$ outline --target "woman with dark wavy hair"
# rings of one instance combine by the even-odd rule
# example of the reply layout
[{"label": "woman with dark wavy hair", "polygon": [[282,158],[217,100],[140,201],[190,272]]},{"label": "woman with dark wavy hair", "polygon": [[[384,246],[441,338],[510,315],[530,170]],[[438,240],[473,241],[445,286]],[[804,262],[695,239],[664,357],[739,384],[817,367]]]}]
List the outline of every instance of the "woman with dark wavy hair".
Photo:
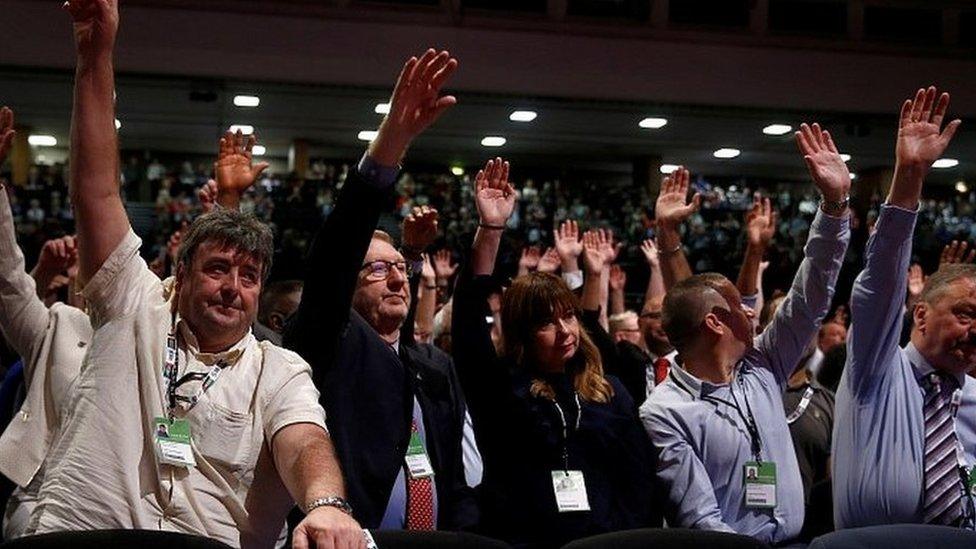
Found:
[{"label": "woman with dark wavy hair", "polygon": [[[453,329],[455,362],[466,396],[484,462],[484,479],[480,488],[483,532],[522,547],[558,547],[573,539],[608,532],[654,525],[651,483],[654,470],[651,447],[637,417],[631,397],[616,378],[605,376],[599,351],[582,325],[580,301],[561,279],[553,275],[536,272],[515,279],[501,298],[501,344],[497,354],[490,338],[488,297],[497,286],[492,277],[501,236],[515,205],[516,192],[508,181],[508,164],[499,159],[490,162],[477,176],[475,193],[480,220],[469,262],[464,266],[454,297]],[[598,282],[590,280],[583,292],[599,292]]]}]

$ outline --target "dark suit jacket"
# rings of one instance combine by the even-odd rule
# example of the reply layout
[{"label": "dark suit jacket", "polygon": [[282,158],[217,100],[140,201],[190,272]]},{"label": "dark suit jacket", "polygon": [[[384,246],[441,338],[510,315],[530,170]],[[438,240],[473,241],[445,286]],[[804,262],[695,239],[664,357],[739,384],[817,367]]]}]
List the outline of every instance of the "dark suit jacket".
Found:
[{"label": "dark suit jacket", "polygon": [[327,414],[327,424],[346,478],[347,496],[362,527],[377,528],[382,520],[392,488],[402,465],[410,435],[413,395],[418,399],[423,413],[428,452],[434,469],[438,501],[438,529],[473,528],[478,518],[472,490],[465,485],[461,451],[464,400],[449,357],[404,341],[396,354],[361,316],[351,311],[352,294],[374,229],[385,205],[389,203],[389,190],[375,188],[361,178],[356,170],[351,170],[335,208],[314,239],[309,253],[301,305],[284,333],[284,344],[309,362]]}]

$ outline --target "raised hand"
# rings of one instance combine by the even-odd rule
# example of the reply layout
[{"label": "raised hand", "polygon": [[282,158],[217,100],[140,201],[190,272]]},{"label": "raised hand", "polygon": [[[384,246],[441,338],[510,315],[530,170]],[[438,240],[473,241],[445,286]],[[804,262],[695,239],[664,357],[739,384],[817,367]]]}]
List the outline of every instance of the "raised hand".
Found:
[{"label": "raised hand", "polygon": [[516,193],[514,188],[508,180],[510,164],[499,157],[487,162],[484,168],[477,173],[475,180],[475,190],[476,204],[481,224],[493,227],[503,227],[513,213],[516,201]]},{"label": "raised hand", "polygon": [[641,250],[649,266],[653,267],[658,266],[660,261],[657,245],[653,239],[645,239],[641,245]]},{"label": "raised hand", "polygon": [[968,254],[966,253],[969,248],[969,244],[964,241],[959,241],[953,240],[951,243],[946,245],[943,250],[940,257],[940,267],[947,264],[966,263],[972,263],[976,257],[976,246],[969,250]]},{"label": "raised hand", "polygon": [[117,0],[69,0],[63,4],[63,8],[71,15],[73,22],[76,47],[78,54],[82,56],[102,55],[111,54],[114,46],[119,24],[119,16]]},{"label": "raised hand", "polygon": [[444,280],[450,279],[455,273],[457,269],[457,264],[454,263],[451,251],[447,249],[442,249],[433,254],[432,259],[433,267],[436,273],[437,278]]},{"label": "raised hand", "polygon": [[829,133],[821,128],[816,122],[811,126],[804,123],[795,134],[796,142],[816,186],[826,200],[833,202],[843,201],[848,197],[851,184],[850,172],[841,157]]},{"label": "raised hand", "polygon": [[239,129],[236,133],[227,132],[220,138],[218,159],[214,165],[214,169],[218,192],[218,198],[223,199],[225,195],[233,200],[230,206],[237,207],[236,203],[241,195],[256,182],[262,172],[270,166],[267,162],[262,162],[252,165],[252,150],[257,141],[255,135],[244,136]]},{"label": "raised hand", "polygon": [[411,142],[458,100],[452,95],[440,97],[440,90],[458,66],[458,62],[446,51],[439,52],[429,48],[420,58],[412,57],[406,62],[399,76],[390,101],[390,110],[381,124],[376,139],[370,144],[370,156],[383,166],[397,166]]},{"label": "raised hand", "polygon": [[898,167],[909,168],[916,168],[926,172],[935,160],[941,157],[961,123],[959,119],[952,120],[943,130],[942,125],[950,100],[949,93],[942,93],[936,101],[937,90],[933,85],[926,89],[919,89],[916,94],[914,100],[906,100],[902,106],[896,148],[896,159]]},{"label": "raised hand", "polygon": [[573,220],[566,220],[561,223],[555,231],[555,248],[563,263],[569,263],[575,265],[583,250],[583,246],[579,236],[579,230],[577,222]]},{"label": "raised hand", "polygon": [[921,265],[917,264],[913,264],[909,267],[908,278],[908,282],[907,286],[910,302],[914,303],[920,296],[923,290],[926,279]]},{"label": "raised hand", "polygon": [[402,227],[402,243],[404,252],[416,258],[433,243],[437,235],[438,227],[438,213],[436,209],[427,206],[413,207],[410,215],[404,219]]},{"label": "raised hand", "polygon": [[210,213],[216,207],[218,194],[218,189],[216,181],[213,179],[209,179],[207,183],[197,190],[197,195],[201,208],[203,214]]},{"label": "raised hand", "polygon": [[421,277],[425,286],[430,286],[435,285],[437,276],[435,269],[432,262],[432,257],[428,254],[421,254],[422,260],[422,268]]},{"label": "raised hand", "polygon": [[688,192],[690,176],[689,171],[683,167],[679,168],[663,179],[660,193],[655,204],[655,217],[657,224],[663,228],[676,228],[701,206],[701,196],[697,192],[693,195],[691,202],[687,202],[686,197]]},{"label": "raised hand", "polygon": [[536,269],[540,272],[549,273],[555,273],[558,269],[561,263],[561,259],[556,249],[550,246],[540,258]]},{"label": "raised hand", "polygon": [[523,249],[518,263],[520,276],[537,269],[541,257],[541,252],[539,248],[535,246],[528,246]]},{"label": "raised hand", "polygon": [[614,246],[613,239],[613,232],[609,229],[598,229],[597,231],[601,254],[604,260],[604,266],[609,267],[616,259],[622,246],[620,243]]},{"label": "raised hand", "polygon": [[604,238],[600,230],[590,230],[583,234],[582,240],[583,244],[583,264],[586,271],[589,276],[600,275],[605,265],[603,249],[603,242]]},{"label": "raised hand", "polygon": [[757,192],[752,208],[747,212],[745,220],[748,245],[761,249],[767,248],[775,233],[777,214],[772,208],[769,198],[762,198]]},{"label": "raised hand", "polygon": [[609,288],[613,291],[623,291],[625,287],[627,278],[626,272],[624,270],[618,263],[611,266],[609,280]]},{"label": "raised hand", "polygon": [[37,272],[54,273],[63,273],[76,264],[77,260],[77,250],[76,241],[74,236],[67,236],[46,241],[41,250],[36,268]]},{"label": "raised hand", "polygon": [[13,138],[15,134],[14,127],[14,115],[12,110],[7,107],[2,107],[0,110],[0,166],[4,162],[9,151],[12,146]]}]

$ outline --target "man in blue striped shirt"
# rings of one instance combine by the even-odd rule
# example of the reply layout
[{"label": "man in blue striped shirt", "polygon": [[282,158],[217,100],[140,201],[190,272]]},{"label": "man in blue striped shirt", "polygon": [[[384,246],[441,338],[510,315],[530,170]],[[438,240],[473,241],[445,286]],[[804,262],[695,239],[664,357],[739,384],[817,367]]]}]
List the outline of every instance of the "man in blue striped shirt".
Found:
[{"label": "man in blue striped shirt", "polygon": [[848,361],[835,399],[833,482],[836,527],[842,528],[895,523],[921,523],[972,527],[973,511],[968,489],[976,440],[972,430],[957,427],[956,416],[966,417],[976,414],[976,404],[962,394],[972,392],[974,380],[965,375],[976,365],[976,267],[969,265],[945,266],[929,279],[914,310],[911,342],[903,349],[899,345],[913,232],[923,181],[933,162],[941,156],[960,123],[957,119],[941,129],[949,101],[948,93],[938,97],[932,86],[904,103],[900,117],[894,178],[867,249],[866,266],[854,284],[851,305],[853,322],[848,341]]}]

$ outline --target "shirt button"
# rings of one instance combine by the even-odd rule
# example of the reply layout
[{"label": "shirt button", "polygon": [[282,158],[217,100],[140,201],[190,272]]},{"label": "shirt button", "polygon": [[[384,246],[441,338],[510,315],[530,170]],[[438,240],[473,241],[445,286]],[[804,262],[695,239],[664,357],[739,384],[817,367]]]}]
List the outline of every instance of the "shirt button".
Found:
[{"label": "shirt button", "polygon": [[81,348],[85,347],[86,343],[83,341],[79,341],[77,345],[80,349]]},{"label": "shirt button", "polygon": [[27,410],[22,410],[20,414],[21,416],[21,420],[25,422],[29,420],[30,418],[30,414]]}]

